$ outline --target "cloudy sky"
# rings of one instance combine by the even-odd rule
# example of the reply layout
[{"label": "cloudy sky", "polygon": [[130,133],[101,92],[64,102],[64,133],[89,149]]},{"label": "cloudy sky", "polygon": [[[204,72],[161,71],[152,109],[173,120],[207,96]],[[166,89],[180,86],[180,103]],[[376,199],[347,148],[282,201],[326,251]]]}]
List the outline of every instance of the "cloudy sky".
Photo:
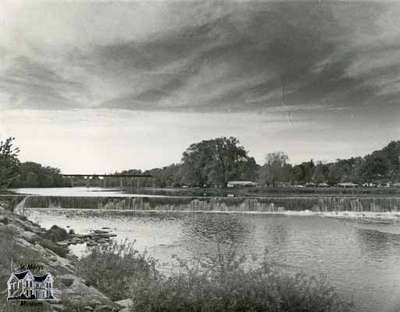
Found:
[{"label": "cloudy sky", "polygon": [[219,136],[236,136],[258,162],[262,162],[265,154],[274,151],[286,151],[294,164],[311,159],[327,161],[367,153],[400,138],[400,3],[383,1],[375,2],[329,1],[200,1],[33,1],[1,0],[0,8],[0,137],[15,136],[21,151],[21,158],[59,167],[65,172],[107,172],[129,168],[149,168],[178,162],[184,149],[193,142]]}]

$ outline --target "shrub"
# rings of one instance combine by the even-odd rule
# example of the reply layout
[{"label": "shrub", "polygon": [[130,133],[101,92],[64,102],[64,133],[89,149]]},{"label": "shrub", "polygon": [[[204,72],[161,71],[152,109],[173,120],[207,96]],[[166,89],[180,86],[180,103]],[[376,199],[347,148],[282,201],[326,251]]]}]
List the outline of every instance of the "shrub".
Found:
[{"label": "shrub", "polygon": [[218,253],[214,256],[208,256],[188,262],[175,257],[178,262],[178,271],[168,276],[158,273],[155,267],[156,262],[151,258],[134,250],[133,245],[126,242],[120,245],[116,243],[106,247],[100,247],[93,249],[91,253],[80,261],[79,268],[83,277],[113,300],[125,299],[130,296],[133,302],[130,311],[159,312],[229,312],[249,311],[298,312],[344,312],[351,311],[351,304],[342,300],[324,278],[307,277],[303,274],[293,274],[283,273],[270,264],[265,260],[260,263],[249,266],[249,261],[245,257],[237,255],[234,249],[226,251],[218,247]]},{"label": "shrub", "polygon": [[166,312],[171,311],[205,312],[210,311],[217,312],[254,311],[295,312],[299,311],[316,312],[343,312],[351,310],[351,304],[343,301],[329,285],[325,279],[310,278],[302,274],[290,275],[282,273],[272,268],[265,262],[254,269],[245,270],[240,261],[233,265],[226,265],[227,270],[222,270],[219,264],[206,270],[198,270],[190,269],[186,264],[182,264],[183,272],[166,277],[150,280],[137,280],[133,282],[132,292],[133,302],[132,311],[162,311]]},{"label": "shrub", "polygon": [[68,247],[66,246],[61,246],[54,242],[50,240],[46,239],[41,239],[39,242],[40,245],[48,249],[49,249],[61,257],[66,257],[69,251]]},{"label": "shrub", "polygon": [[130,296],[130,287],[132,279],[154,279],[157,274],[155,267],[156,261],[145,253],[142,254],[134,249],[134,244],[126,241],[120,244],[114,242],[110,244],[98,246],[92,249],[90,254],[80,259],[78,263],[78,273],[85,279],[88,284],[92,285],[101,291],[114,301],[124,299]]},{"label": "shrub", "polygon": [[54,242],[65,240],[69,237],[68,232],[64,229],[56,225],[53,225],[52,227],[43,234],[43,237],[50,240]]}]

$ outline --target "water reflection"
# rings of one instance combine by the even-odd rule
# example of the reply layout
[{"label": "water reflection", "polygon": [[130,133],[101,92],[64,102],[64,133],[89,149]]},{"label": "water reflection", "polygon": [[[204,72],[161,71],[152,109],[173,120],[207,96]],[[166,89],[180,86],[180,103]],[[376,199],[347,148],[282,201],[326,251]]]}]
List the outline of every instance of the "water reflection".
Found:
[{"label": "water reflection", "polygon": [[288,226],[278,220],[278,222],[276,223],[271,224],[268,226],[266,226],[266,233],[269,239],[273,245],[280,246],[282,247],[287,244],[288,238]]},{"label": "water reflection", "polygon": [[365,229],[361,228],[357,230],[359,245],[363,254],[364,258],[369,261],[371,260],[376,261],[384,261],[388,257],[392,255],[400,255],[400,234],[396,234],[379,231],[370,229]]},{"label": "water reflection", "polygon": [[181,239],[184,247],[195,259],[212,259],[219,255],[223,255],[231,257],[237,254],[245,254],[244,245],[249,239],[251,232],[251,228],[250,224],[245,223],[243,219],[236,215],[230,214],[206,214],[200,213],[188,216],[183,219]]},{"label": "water reflection", "polygon": [[183,222],[183,235],[195,239],[208,242],[230,244],[237,244],[243,242],[250,231],[250,230],[240,217],[232,214],[206,214],[198,213],[200,214],[195,214],[190,217],[185,218]]}]

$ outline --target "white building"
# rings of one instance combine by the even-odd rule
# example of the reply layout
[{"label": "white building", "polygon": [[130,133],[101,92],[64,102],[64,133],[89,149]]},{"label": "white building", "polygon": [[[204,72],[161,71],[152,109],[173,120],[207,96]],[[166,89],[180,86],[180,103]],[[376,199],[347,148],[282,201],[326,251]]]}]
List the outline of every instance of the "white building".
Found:
[{"label": "white building", "polygon": [[342,183],[338,183],[337,186],[345,188],[351,188],[356,187],[359,185],[351,182],[344,182]]},{"label": "white building", "polygon": [[239,187],[244,187],[257,186],[257,183],[256,183],[252,181],[228,181],[227,186],[228,188]]},{"label": "white building", "polygon": [[7,283],[8,287],[8,300],[19,300],[23,299],[44,300],[55,299],[53,295],[53,276],[49,273],[42,275],[35,275],[29,270],[28,270],[11,273],[10,277]]}]

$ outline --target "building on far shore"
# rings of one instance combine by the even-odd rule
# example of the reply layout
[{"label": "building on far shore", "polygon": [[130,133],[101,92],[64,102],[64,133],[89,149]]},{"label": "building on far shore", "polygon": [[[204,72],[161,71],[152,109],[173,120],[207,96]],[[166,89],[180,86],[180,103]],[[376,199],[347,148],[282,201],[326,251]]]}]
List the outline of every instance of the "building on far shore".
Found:
[{"label": "building on far shore", "polygon": [[11,273],[10,277],[7,283],[8,289],[8,300],[51,300],[55,299],[53,293],[53,279],[52,274],[48,273],[40,275],[35,275],[29,270],[24,270]]},{"label": "building on far shore", "polygon": [[250,187],[257,186],[257,183],[256,183],[252,181],[228,181],[227,186],[228,188],[241,187]]},{"label": "building on far shore", "polygon": [[345,182],[341,183],[338,183],[337,185],[338,187],[349,188],[357,187],[360,185],[350,182]]}]

